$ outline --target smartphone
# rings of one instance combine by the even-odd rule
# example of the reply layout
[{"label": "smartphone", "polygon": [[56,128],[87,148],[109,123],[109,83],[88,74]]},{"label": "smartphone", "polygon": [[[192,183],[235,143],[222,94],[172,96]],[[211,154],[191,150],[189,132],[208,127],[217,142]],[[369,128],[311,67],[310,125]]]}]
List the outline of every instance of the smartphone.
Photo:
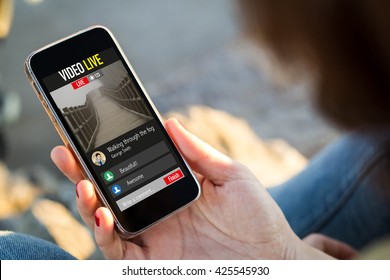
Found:
[{"label": "smartphone", "polygon": [[64,143],[73,153],[85,177],[92,182],[100,200],[113,214],[117,231],[123,239],[131,238],[192,203],[200,196],[200,188],[198,182],[165,130],[160,116],[112,33],[104,26],[93,26],[44,47],[30,54],[25,63],[25,71],[30,83]]}]

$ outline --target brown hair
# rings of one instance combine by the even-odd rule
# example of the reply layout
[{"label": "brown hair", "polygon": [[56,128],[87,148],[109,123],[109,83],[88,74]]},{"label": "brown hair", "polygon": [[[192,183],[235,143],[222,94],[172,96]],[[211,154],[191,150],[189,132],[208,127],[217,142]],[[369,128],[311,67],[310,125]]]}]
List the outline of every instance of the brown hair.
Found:
[{"label": "brown hair", "polygon": [[366,123],[390,123],[390,1],[382,0],[295,0],[291,1],[275,0],[240,0],[246,30],[251,36],[270,48],[282,62],[303,65],[315,74],[316,100],[318,106],[323,113],[342,126],[349,128]]}]

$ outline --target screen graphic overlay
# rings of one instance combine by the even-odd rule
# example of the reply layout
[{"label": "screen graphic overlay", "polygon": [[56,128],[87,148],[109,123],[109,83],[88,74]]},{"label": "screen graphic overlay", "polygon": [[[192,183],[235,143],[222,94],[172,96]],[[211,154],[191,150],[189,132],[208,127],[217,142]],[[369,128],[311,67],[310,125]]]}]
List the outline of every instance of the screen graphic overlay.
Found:
[{"label": "screen graphic overlay", "polygon": [[133,78],[128,73],[119,57],[112,47],[103,51],[91,55],[44,78],[43,82],[66,122],[68,129],[79,146],[94,175],[95,179],[104,187],[109,199],[122,211],[178,181],[186,176],[185,170],[167,142],[158,124],[151,113],[144,96]]}]

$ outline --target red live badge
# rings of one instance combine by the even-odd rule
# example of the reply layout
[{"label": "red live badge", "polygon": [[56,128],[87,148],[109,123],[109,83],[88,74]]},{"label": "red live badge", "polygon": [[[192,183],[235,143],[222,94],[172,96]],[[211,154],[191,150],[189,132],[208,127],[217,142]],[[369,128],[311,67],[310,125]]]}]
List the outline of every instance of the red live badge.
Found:
[{"label": "red live badge", "polygon": [[87,77],[84,77],[80,79],[73,82],[72,81],[72,86],[75,90],[89,83],[89,81]]}]

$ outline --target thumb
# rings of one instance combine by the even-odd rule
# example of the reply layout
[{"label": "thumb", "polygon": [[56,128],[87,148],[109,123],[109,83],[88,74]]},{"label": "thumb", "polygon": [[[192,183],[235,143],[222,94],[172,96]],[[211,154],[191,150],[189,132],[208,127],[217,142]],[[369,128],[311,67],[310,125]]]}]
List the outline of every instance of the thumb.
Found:
[{"label": "thumb", "polygon": [[168,132],[184,157],[192,169],[196,172],[202,175],[216,184],[222,183],[233,176],[236,172],[236,165],[233,160],[215,149],[188,131],[181,125],[177,119],[170,119],[166,121],[165,126]]}]

